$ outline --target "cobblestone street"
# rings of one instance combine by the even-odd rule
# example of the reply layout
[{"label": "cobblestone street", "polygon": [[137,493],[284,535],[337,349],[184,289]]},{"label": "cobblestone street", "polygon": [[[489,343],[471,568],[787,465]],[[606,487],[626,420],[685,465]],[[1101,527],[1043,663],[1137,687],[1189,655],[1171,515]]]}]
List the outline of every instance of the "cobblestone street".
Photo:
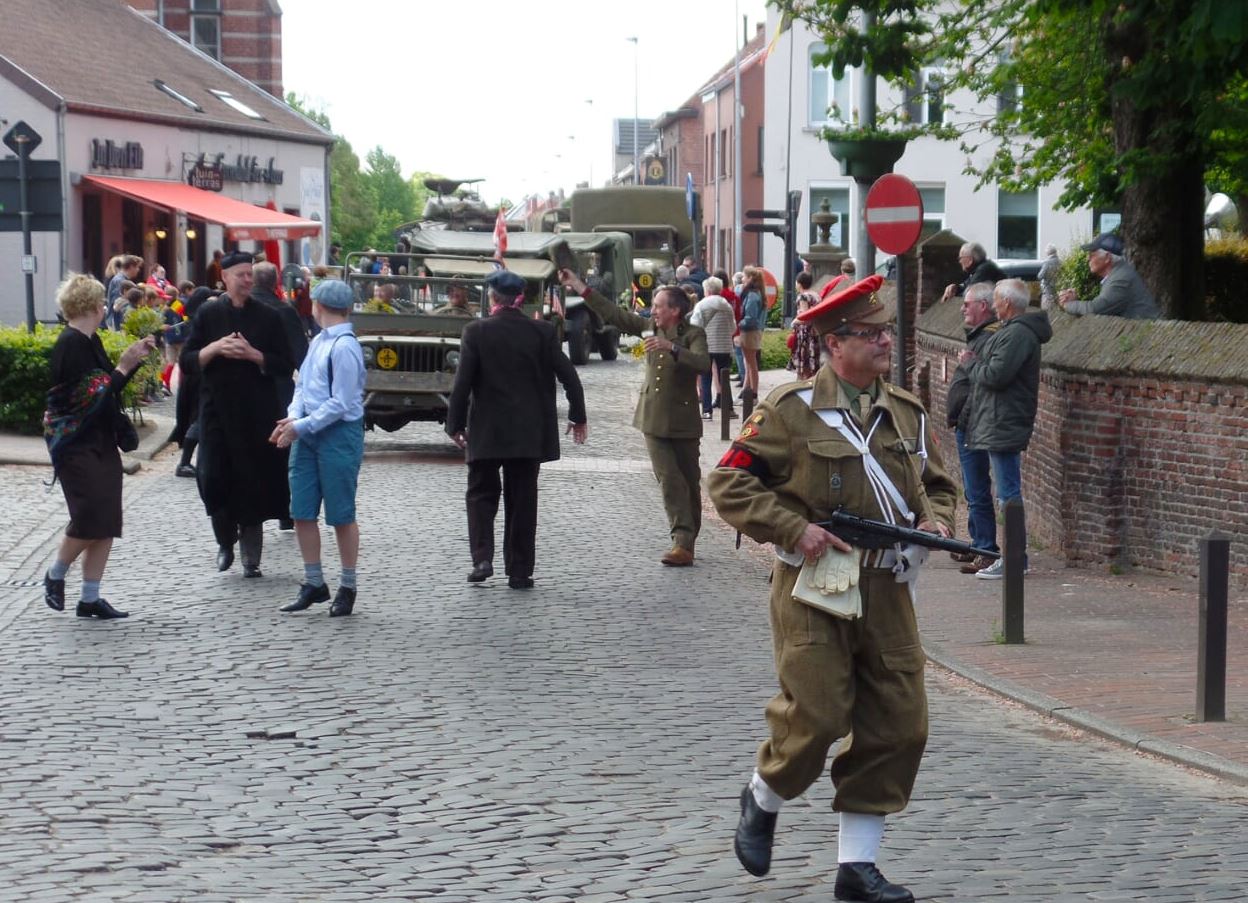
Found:
[{"label": "cobblestone street", "polygon": [[[86,622],[45,609],[38,584],[65,518],[61,491],[44,492],[45,468],[0,467],[0,677],[9,688],[0,730],[0,898],[8,900],[144,900],[721,901],[830,901],[836,868],[835,816],[826,779],[781,814],[773,874],[762,880],[744,874],[731,852],[737,800],[765,727],[761,709],[776,687],[766,612],[767,558],[708,515],[693,569],[661,568],[667,529],[641,438],[629,425],[639,368],[624,358],[581,368],[592,427],[588,445],[543,468],[536,589],[510,592],[503,577],[470,586],[461,458],[434,424],[371,437],[360,485],[360,600],[351,618],[278,614],[302,577],[294,537],[266,524],[263,580],[215,572],[213,540],[192,480],[175,479],[170,452],[126,481],[126,529],[105,575],[104,596],[132,613],[127,622]],[[934,901],[1237,900],[1248,896],[1248,792],[1074,733],[933,669],[930,678],[932,736],[910,810],[891,820],[880,865],[891,879]],[[325,532],[326,577],[337,583],[336,552]],[[73,568],[67,590],[75,598],[81,571]]]}]

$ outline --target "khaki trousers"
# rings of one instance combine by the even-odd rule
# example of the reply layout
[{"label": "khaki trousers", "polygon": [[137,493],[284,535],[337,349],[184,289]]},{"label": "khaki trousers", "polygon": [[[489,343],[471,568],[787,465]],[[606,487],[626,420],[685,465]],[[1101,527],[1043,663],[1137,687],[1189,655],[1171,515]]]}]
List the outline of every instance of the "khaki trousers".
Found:
[{"label": "khaki trousers", "polygon": [[819,777],[832,744],[847,737],[830,766],[835,791],[834,810],[883,815],[899,811],[907,805],[927,739],[927,705],[923,676],[925,659],[908,590],[887,571],[863,570],[860,586],[865,614],[855,621],[841,619],[791,599],[799,568],[777,561],[773,570],[771,607],[774,653],[782,691],[765,707],[772,736],[760,745],[757,769],[770,788],[787,800],[799,796]]},{"label": "khaki trousers", "polygon": [[700,458],[699,454],[700,438],[662,438],[646,433],[645,438],[654,473],[659,484],[664,506],[667,514],[673,545],[692,551],[701,526]]}]

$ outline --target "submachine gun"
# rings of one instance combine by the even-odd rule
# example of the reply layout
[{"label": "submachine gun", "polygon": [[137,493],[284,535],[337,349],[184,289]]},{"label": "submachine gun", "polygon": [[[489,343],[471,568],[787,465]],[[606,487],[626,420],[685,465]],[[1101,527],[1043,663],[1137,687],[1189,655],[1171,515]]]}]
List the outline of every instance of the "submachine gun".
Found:
[{"label": "submachine gun", "polygon": [[952,552],[982,556],[992,559],[1001,558],[1000,553],[974,547],[969,543],[945,537],[938,534],[857,516],[838,508],[832,514],[830,520],[818,522],[814,524],[834,534],[852,546],[861,549],[885,549],[897,544],[908,544]]}]

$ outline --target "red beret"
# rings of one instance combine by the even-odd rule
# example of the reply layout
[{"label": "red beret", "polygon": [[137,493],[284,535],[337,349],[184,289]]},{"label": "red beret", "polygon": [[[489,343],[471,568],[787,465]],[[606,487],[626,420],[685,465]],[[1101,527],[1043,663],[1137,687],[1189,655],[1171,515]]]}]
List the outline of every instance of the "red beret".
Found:
[{"label": "red beret", "polygon": [[811,324],[819,334],[826,334],[850,322],[885,324],[892,319],[892,310],[890,305],[881,302],[876,293],[885,280],[880,275],[871,275],[833,294],[797,316],[797,320]]},{"label": "red beret", "polygon": [[822,301],[828,298],[828,296],[846,286],[850,279],[849,275],[843,274],[838,274],[829,281],[821,290],[819,300]]}]

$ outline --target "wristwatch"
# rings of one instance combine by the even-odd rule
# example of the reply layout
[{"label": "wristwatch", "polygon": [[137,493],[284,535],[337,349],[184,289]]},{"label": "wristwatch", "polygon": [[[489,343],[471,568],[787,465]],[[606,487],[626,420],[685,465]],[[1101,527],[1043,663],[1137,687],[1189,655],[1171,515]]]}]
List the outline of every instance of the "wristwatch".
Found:
[{"label": "wristwatch", "polygon": [[678,352],[681,346],[678,345],[673,342],[671,346],[670,352],[672,356],[674,361],[678,360]]}]

